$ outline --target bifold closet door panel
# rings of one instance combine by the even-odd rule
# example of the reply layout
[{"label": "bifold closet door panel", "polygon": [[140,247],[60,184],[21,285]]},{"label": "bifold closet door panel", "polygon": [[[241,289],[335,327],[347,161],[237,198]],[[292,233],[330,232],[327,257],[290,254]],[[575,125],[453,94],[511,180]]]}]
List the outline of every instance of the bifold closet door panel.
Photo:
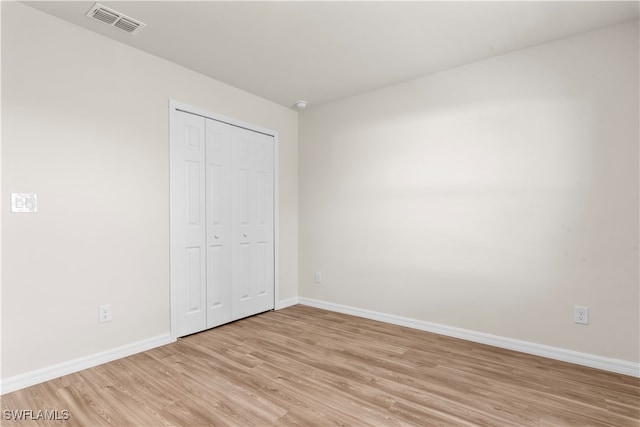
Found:
[{"label": "bifold closet door panel", "polygon": [[232,263],[233,269],[232,302],[233,320],[272,309],[274,308],[274,215],[273,162],[274,144],[273,137],[237,127],[232,127],[232,222],[233,238]]},{"label": "bifold closet door panel", "polygon": [[205,329],[207,312],[206,307],[206,263],[205,160],[205,118],[176,110],[174,120],[174,133],[171,146],[171,198],[172,238],[171,247],[172,269],[171,273],[176,292],[174,306],[177,323],[177,336],[183,336]]},{"label": "bifold closet door panel", "polygon": [[172,305],[175,335],[179,337],[198,332],[274,308],[275,277],[274,218],[274,137],[195,114],[175,110],[170,147],[171,243],[171,263]]},{"label": "bifold closet door panel", "polygon": [[218,121],[206,119],[206,215],[207,221],[206,232],[207,254],[207,329],[216,326],[232,321],[232,300],[231,289],[232,285],[231,270],[231,210],[231,132],[232,126]]}]

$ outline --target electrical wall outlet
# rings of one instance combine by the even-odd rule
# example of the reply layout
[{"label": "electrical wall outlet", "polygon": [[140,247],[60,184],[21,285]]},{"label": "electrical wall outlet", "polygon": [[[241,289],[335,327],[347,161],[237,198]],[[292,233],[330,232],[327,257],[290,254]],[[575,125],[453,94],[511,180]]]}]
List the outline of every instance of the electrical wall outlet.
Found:
[{"label": "electrical wall outlet", "polygon": [[574,323],[581,324],[585,324],[585,325],[589,324],[589,308],[585,306],[574,306]]},{"label": "electrical wall outlet", "polygon": [[100,305],[99,308],[99,323],[108,322],[112,321],[112,311],[110,303],[105,305]]},{"label": "electrical wall outlet", "polygon": [[322,279],[321,272],[315,272],[314,281],[314,282],[318,284],[321,283]]}]

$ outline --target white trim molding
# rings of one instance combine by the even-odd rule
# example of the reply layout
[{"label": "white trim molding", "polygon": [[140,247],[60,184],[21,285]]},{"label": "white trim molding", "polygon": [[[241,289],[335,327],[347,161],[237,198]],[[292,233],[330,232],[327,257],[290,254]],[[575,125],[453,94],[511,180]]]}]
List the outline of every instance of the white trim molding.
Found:
[{"label": "white trim molding", "polygon": [[640,378],[640,364],[632,362],[585,353],[499,336],[450,326],[379,312],[318,300],[301,297],[298,299],[300,304],[346,314],[406,327],[493,346],[585,366]]},{"label": "white trim molding", "polygon": [[299,304],[299,298],[297,297],[293,297],[288,299],[280,301],[276,304],[276,310],[278,310],[286,308],[295,305]]},{"label": "white trim molding", "polygon": [[167,333],[101,352],[35,370],[4,379],[0,380],[0,395],[16,391],[37,384],[86,369],[122,358],[171,343],[170,334]]}]

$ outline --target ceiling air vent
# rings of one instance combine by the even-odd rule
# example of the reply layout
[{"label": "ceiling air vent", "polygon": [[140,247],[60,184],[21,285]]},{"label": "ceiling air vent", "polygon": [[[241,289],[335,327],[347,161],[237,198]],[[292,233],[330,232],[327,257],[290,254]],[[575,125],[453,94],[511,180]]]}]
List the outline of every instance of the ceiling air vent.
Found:
[{"label": "ceiling air vent", "polygon": [[91,9],[87,12],[86,16],[111,26],[115,27],[132,35],[136,34],[147,25],[112,9],[98,3],[95,3]]}]

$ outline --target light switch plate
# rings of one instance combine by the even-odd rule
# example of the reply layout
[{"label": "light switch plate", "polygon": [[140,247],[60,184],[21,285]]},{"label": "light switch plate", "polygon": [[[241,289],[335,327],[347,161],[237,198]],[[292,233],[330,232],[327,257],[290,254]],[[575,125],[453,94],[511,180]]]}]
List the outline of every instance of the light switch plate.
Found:
[{"label": "light switch plate", "polygon": [[37,197],[35,193],[11,193],[11,212],[18,213],[33,213],[37,212]]}]

